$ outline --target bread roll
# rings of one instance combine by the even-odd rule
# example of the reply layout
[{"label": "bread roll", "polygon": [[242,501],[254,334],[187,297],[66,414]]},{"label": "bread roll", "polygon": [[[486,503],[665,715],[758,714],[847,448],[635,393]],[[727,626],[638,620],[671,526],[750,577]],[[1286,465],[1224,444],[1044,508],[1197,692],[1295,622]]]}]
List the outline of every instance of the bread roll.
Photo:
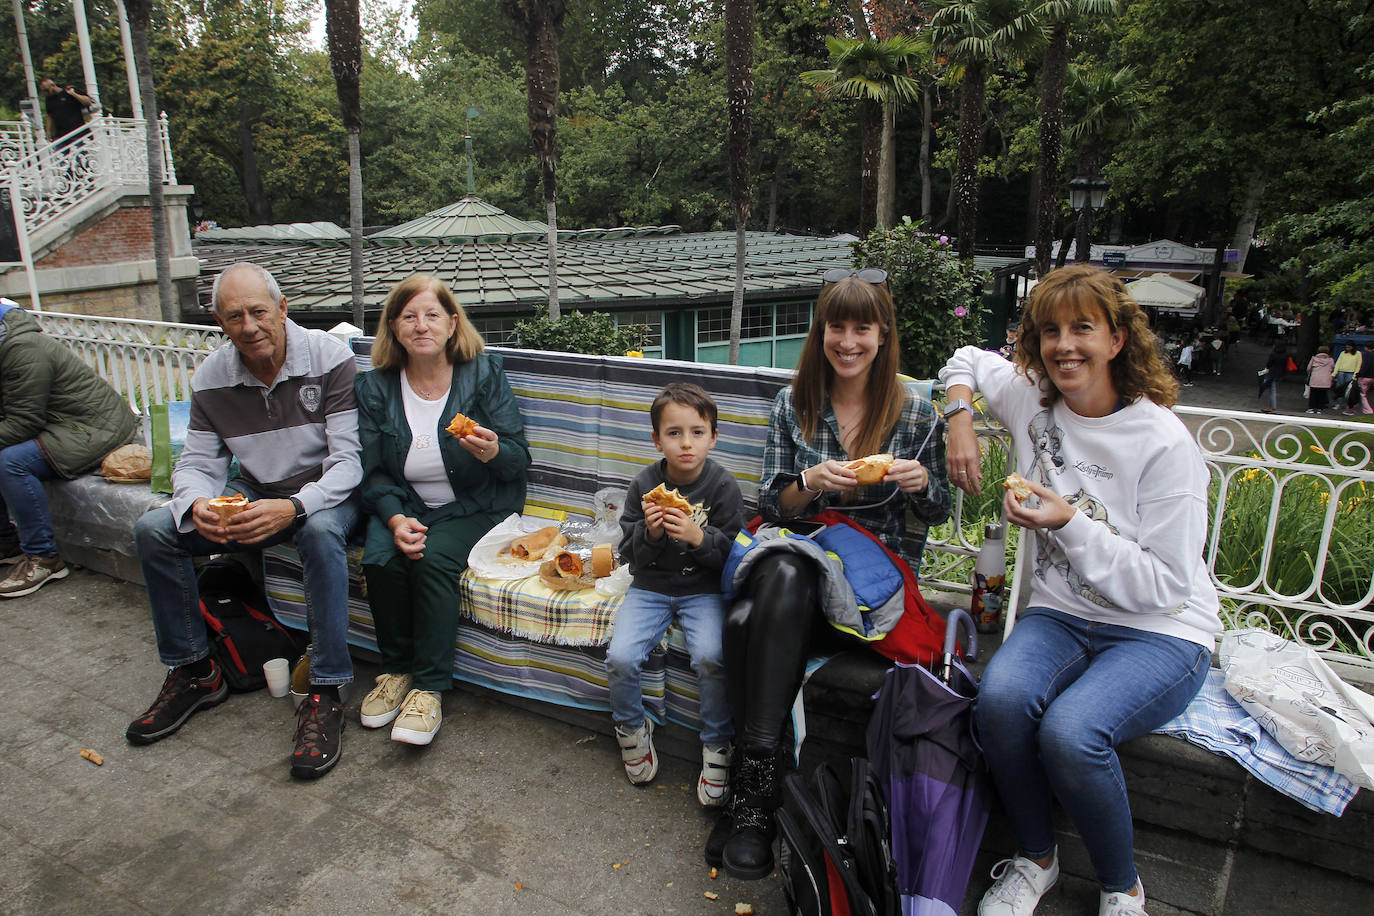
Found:
[{"label": "bread roll", "polygon": [[556,526],[548,526],[513,541],[510,548],[511,555],[518,559],[540,559],[550,546],[561,546],[566,543],[566,537],[560,533]]},{"label": "bread roll", "polygon": [[248,506],[249,501],[245,495],[241,494],[211,497],[208,501],[210,508],[218,514],[221,525],[227,525],[232,519],[236,515]]},{"label": "bread roll", "polygon": [[855,471],[859,484],[863,486],[873,485],[880,482],[895,458],[892,454],[883,453],[869,456],[853,461],[845,466],[849,469]]},{"label": "bread roll", "polygon": [[593,571],[596,578],[601,578],[609,575],[615,569],[615,558],[613,545],[609,543],[604,543],[593,546],[591,556]]},{"label": "bread roll", "polygon": [[557,553],[553,558],[554,568],[558,575],[565,579],[579,578],[583,570],[583,563],[580,557],[569,551],[564,550]]},{"label": "bread roll", "polygon": [[478,424],[475,421],[461,413],[456,413],[446,429],[445,430],[457,438],[461,438],[472,434]]}]

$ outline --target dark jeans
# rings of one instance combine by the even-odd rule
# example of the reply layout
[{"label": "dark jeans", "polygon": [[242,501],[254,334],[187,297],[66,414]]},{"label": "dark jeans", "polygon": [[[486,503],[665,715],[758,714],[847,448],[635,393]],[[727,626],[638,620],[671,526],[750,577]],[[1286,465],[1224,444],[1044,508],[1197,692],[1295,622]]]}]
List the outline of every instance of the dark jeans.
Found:
[{"label": "dark jeans", "polygon": [[36,441],[31,439],[0,450],[0,536],[11,536],[17,527],[21,548],[26,555],[50,558],[58,555],[48,504],[42,482],[57,477],[56,472],[46,461]]}]

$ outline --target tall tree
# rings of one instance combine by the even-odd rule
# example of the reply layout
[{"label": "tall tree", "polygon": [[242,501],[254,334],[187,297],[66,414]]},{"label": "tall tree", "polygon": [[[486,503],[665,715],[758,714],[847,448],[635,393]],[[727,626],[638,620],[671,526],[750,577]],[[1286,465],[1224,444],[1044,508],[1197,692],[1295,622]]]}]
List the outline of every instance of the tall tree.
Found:
[{"label": "tall tree", "polygon": [[1060,210],[1060,162],[1062,150],[1064,109],[1063,99],[1069,60],[1070,28],[1081,18],[1112,15],[1119,9],[1119,0],[1041,0],[1034,10],[1049,35],[1042,63],[1038,170],[1035,243],[1037,268],[1041,277],[1049,271],[1056,216]]},{"label": "tall tree", "polygon": [[[1066,107],[1073,120],[1065,134],[1076,155],[1076,171],[1082,174],[1099,175],[1106,154],[1116,142],[1139,123],[1141,116],[1140,100],[1134,88],[1135,70],[1129,66],[1114,71],[1090,70],[1072,67],[1068,70]],[[1074,235],[1074,247],[1080,259],[1090,251],[1093,216],[1091,209],[1086,208],[1079,213]],[[1063,266],[1069,246],[1066,240],[1061,246],[1058,263]]]},{"label": "tall tree", "polygon": [[802,80],[827,92],[858,100],[862,141],[861,164],[861,200],[859,235],[866,236],[879,222],[880,202],[878,193],[880,164],[884,133],[894,108],[921,97],[921,84],[909,74],[913,64],[929,56],[929,48],[919,40],[903,36],[894,36],[884,40],[839,37],[826,38],[831,57],[829,69],[807,71],[800,75]]},{"label": "tall tree", "polygon": [[754,89],[753,74],[755,7],[754,0],[725,0],[725,45],[727,96],[727,153],[729,164],[732,208],[735,222],[736,250],[730,325],[729,364],[738,364],[742,329],[747,222],[750,212],[750,144],[751,132],[750,105]]},{"label": "tall tree", "polygon": [[167,224],[164,193],[163,144],[148,39],[151,11],[151,0],[125,0],[142,103],[145,114],[145,143],[151,219],[160,313],[165,322],[180,321],[180,312],[173,290],[171,275],[169,233]]},{"label": "tall tree", "polygon": [[331,67],[348,141],[349,183],[350,265],[352,293],[353,324],[360,329],[364,328],[363,240],[362,232],[363,208],[361,148],[360,141],[362,125],[360,94],[362,63],[361,30],[359,0],[326,0],[326,35]]},{"label": "tall tree", "polygon": [[532,142],[541,171],[548,230],[548,316],[554,320],[560,317],[557,264],[557,124],[560,72],[558,44],[567,10],[566,0],[502,0],[503,9],[524,29],[528,116]]},{"label": "tall tree", "polygon": [[955,189],[958,212],[958,251],[961,258],[971,258],[975,252],[979,193],[978,166],[982,134],[982,117],[988,72],[997,62],[1022,59],[1042,37],[1036,19],[1021,0],[935,0],[938,8],[931,20],[933,42],[946,53],[950,62],[960,75],[960,92]]}]

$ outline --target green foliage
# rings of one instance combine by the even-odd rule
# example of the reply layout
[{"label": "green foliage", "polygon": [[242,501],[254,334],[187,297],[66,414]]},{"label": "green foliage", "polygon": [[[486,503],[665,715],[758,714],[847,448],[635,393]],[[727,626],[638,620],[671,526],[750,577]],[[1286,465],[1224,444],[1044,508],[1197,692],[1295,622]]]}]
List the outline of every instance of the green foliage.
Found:
[{"label": "green foliage", "polygon": [[564,313],[556,320],[543,315],[518,322],[515,328],[520,348],[599,355],[625,355],[630,351],[642,351],[648,341],[648,329],[642,325],[628,325],[617,328],[614,316],[606,313],[570,311]]},{"label": "green foliage", "polygon": [[982,305],[982,280],[970,261],[958,260],[946,238],[923,233],[906,217],[899,226],[886,230],[879,229],[854,245],[854,262],[857,267],[880,267],[887,270],[897,315],[897,328],[901,346],[902,372],[917,378],[933,378],[957,347],[984,342],[985,310]]}]

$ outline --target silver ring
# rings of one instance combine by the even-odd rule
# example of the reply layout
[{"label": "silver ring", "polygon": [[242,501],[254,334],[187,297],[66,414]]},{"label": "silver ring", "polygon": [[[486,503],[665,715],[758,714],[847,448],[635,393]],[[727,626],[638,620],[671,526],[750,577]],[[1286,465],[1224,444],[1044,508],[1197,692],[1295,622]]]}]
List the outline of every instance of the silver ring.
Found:
[{"label": "silver ring", "polygon": [[960,476],[968,476],[968,472],[966,471],[960,470],[962,471],[958,472]]}]

